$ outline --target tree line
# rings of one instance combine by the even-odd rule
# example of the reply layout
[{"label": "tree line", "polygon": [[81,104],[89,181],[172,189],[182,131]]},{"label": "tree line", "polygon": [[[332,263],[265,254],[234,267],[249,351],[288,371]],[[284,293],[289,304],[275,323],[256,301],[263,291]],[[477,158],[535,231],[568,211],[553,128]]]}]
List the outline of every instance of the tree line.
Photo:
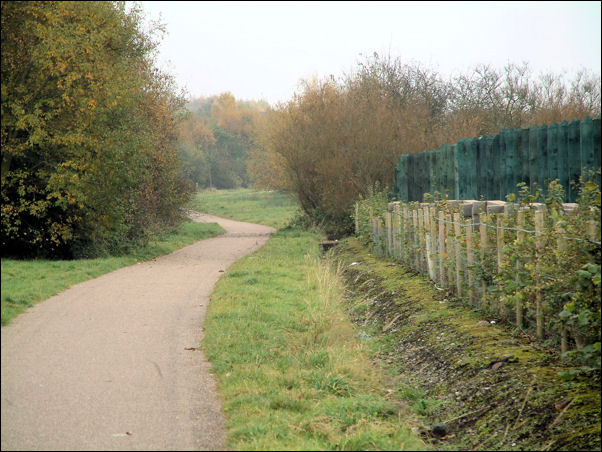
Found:
[{"label": "tree line", "polygon": [[247,167],[250,159],[257,146],[256,141],[256,129],[261,116],[270,106],[264,101],[250,101],[236,100],[232,93],[227,92],[216,96],[202,97],[193,100],[186,105],[187,113],[179,128],[178,149],[184,175],[195,184],[196,188],[211,188],[224,189],[246,187],[252,184]]},{"label": "tree line", "polygon": [[3,256],[86,257],[123,250],[178,221],[178,211],[190,190],[190,183],[181,172],[177,148],[179,118],[186,99],[177,90],[171,77],[155,68],[155,54],[162,25],[154,23],[146,32],[141,11],[138,7],[127,10],[124,2],[66,2],[58,1],[6,2],[1,3],[2,50],[1,55],[2,230],[0,234]]},{"label": "tree line", "polygon": [[546,74],[534,78],[527,65],[508,64],[502,71],[483,65],[446,80],[434,70],[376,53],[360,62],[348,75],[305,81],[290,101],[271,107],[264,101],[241,101],[228,93],[186,101],[171,77],[156,68],[155,57],[163,26],[155,22],[146,30],[139,6],[127,10],[124,2],[2,2],[1,103],[2,255],[74,258],[121,252],[180,222],[179,211],[195,188],[231,188],[252,186],[294,192],[308,221],[323,225],[330,236],[340,236],[352,231],[351,209],[355,200],[392,184],[398,154],[415,153],[464,138],[497,133],[504,129],[600,115],[600,76],[582,71],[569,81],[558,75]]},{"label": "tree line", "polygon": [[582,70],[568,82],[563,75],[553,74],[533,75],[527,64],[509,64],[500,70],[481,64],[466,73],[445,79],[436,71],[416,63],[408,64],[399,59],[375,53],[361,61],[348,75],[303,81],[299,92],[289,101],[268,110],[258,129],[257,141],[259,145],[249,166],[250,173],[260,187],[289,190],[295,193],[306,216],[312,223],[323,225],[330,237],[339,237],[353,231],[353,224],[351,216],[353,203],[375,191],[392,186],[395,167],[399,154],[416,153],[466,138],[499,133],[502,129],[546,124],[600,115],[600,75]]}]

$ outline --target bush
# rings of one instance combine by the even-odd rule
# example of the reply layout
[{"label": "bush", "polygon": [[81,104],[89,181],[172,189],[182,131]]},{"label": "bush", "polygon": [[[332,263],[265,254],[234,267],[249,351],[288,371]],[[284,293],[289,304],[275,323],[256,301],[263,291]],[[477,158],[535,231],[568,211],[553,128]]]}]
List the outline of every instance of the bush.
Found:
[{"label": "bush", "polygon": [[160,26],[145,34],[139,9],[125,10],[125,4],[110,2],[2,2],[2,50],[1,54],[2,92],[2,254],[15,256],[84,257],[125,247],[145,238],[151,231],[177,220],[176,212],[185,200],[189,187],[178,174],[177,154],[174,145],[177,116],[184,100],[176,94],[172,79],[152,66],[156,44],[153,37]]}]

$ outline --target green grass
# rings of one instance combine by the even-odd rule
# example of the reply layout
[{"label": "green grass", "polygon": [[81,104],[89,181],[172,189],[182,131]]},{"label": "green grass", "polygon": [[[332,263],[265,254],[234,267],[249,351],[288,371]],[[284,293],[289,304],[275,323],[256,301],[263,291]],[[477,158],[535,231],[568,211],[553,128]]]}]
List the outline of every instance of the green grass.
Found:
[{"label": "green grass", "polygon": [[233,189],[216,191],[206,190],[195,194],[188,205],[190,209],[240,221],[256,223],[274,227],[278,229],[288,225],[292,218],[298,210],[298,205],[291,194],[273,191],[260,191],[252,189]]},{"label": "green grass", "polygon": [[[385,390],[384,375],[370,360],[367,346],[345,314],[341,302],[344,290],[338,272],[318,256],[319,235],[287,228],[274,235],[264,247],[234,264],[217,283],[204,326],[205,339],[202,345],[218,381],[218,388],[227,422],[227,446],[235,450],[423,450],[426,445],[411,433],[408,413]],[[184,245],[174,240],[186,235],[187,224],[178,236],[153,244],[141,253],[129,257],[66,262],[35,261],[25,262],[2,260],[2,322],[5,323],[5,306],[17,310],[65,289],[70,285],[168,251]],[[297,209],[291,198],[280,193],[248,190],[231,190],[223,192],[202,192],[187,206],[192,209],[238,220],[259,223],[281,228],[289,223]]]},{"label": "green grass", "polygon": [[23,260],[1,259],[1,322],[2,326],[9,324],[12,319],[29,307],[54,295],[80,282],[94,278],[117,269],[166,254],[202,239],[217,235],[225,231],[215,223],[197,223],[188,221],[181,224],[175,232],[163,234],[143,248],[139,248],[124,256],[103,258],[65,261],[51,260]]},{"label": "green grass", "polygon": [[370,361],[356,330],[344,313],[342,303],[343,287],[336,271],[318,256],[319,235],[289,229],[276,233],[263,248],[235,263],[217,283],[204,326],[205,336],[203,347],[216,375],[227,423],[227,448],[237,450],[425,450],[425,445],[410,432],[406,411],[388,399],[383,387],[383,375]]}]

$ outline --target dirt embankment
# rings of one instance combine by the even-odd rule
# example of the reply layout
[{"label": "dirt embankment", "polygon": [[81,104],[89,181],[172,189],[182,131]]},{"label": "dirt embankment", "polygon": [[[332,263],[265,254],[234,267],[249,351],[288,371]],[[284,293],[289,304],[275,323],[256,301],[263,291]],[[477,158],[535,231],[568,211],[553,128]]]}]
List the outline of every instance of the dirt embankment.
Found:
[{"label": "dirt embankment", "polygon": [[[398,375],[392,385],[393,392],[400,395],[402,382],[425,391],[417,411],[423,415],[423,433],[437,449],[484,450],[600,450],[600,382],[583,380],[563,381],[558,374],[563,369],[553,352],[530,341],[528,337],[514,333],[510,329],[491,322],[437,290],[431,282],[391,261],[376,258],[355,239],[337,245],[330,254],[342,267],[349,294],[347,298],[349,312],[354,321],[364,329],[363,337],[377,342],[381,364]],[[434,433],[430,426],[440,424]]]}]

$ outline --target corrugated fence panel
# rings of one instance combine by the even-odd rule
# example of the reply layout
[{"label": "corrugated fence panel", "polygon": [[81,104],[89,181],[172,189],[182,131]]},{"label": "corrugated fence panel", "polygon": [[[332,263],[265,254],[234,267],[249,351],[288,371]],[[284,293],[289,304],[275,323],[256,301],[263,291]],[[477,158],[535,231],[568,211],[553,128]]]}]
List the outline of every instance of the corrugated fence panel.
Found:
[{"label": "corrugated fence panel", "polygon": [[594,162],[594,148],[592,140],[593,140],[593,124],[591,118],[587,118],[580,122],[580,137],[581,159],[581,163],[582,169],[592,169]]},{"label": "corrugated fence panel", "polygon": [[537,180],[538,186],[542,189],[547,186],[549,179],[547,143],[547,127],[544,125],[538,129],[537,138],[537,146],[535,158],[538,168],[538,176]]},{"label": "corrugated fence panel", "polygon": [[[581,162],[580,139],[580,122],[574,119],[568,126],[568,138],[567,143],[568,147],[569,167],[569,180],[571,181],[578,182],[581,175]],[[573,186],[569,185],[569,202],[575,202],[579,192]]]},{"label": "corrugated fence panel", "polygon": [[559,183],[565,188],[565,201],[568,201],[569,193],[568,189],[569,185],[569,176],[570,172],[569,167],[568,142],[568,123],[564,121],[558,126],[557,135],[557,141],[558,157],[557,162]]},{"label": "corrugated fence panel", "polygon": [[[593,126],[592,137],[593,155],[594,153],[593,169],[597,169],[601,167],[602,162],[601,137],[601,118],[597,117],[592,120]],[[599,186],[601,182],[601,177],[599,173],[596,181]]]},{"label": "corrugated fence panel", "polygon": [[525,182],[529,187],[531,183],[529,165],[530,165],[529,158],[529,144],[530,128],[521,128],[518,132],[518,161],[519,159],[518,166],[519,170],[514,180],[515,190],[517,184],[520,182]]},{"label": "corrugated fence panel", "polygon": [[516,147],[517,143],[515,130],[510,130],[504,129],[500,135],[500,154],[501,158],[500,163],[500,193],[504,196],[507,194],[515,191],[513,186],[514,178],[516,171],[515,165],[517,152]]},{"label": "corrugated fence panel", "polygon": [[408,201],[416,201],[415,194],[415,168],[414,166],[415,154],[409,154],[407,157],[407,179]]},{"label": "corrugated fence panel", "polygon": [[420,163],[420,172],[421,176],[420,185],[420,193],[419,201],[423,202],[423,194],[428,191],[428,188],[430,184],[429,178],[428,159],[427,151],[419,153]]},{"label": "corrugated fence panel", "polygon": [[408,172],[407,167],[407,162],[408,154],[403,154],[399,156],[398,163],[396,169],[395,192],[398,199],[407,202],[408,200],[408,183],[407,176]]},{"label": "corrugated fence panel", "polygon": [[441,186],[441,158],[440,154],[437,150],[433,150],[432,156],[433,158],[432,164],[433,168],[433,193],[436,192],[443,193]]},{"label": "corrugated fence panel", "polygon": [[438,186],[438,190],[443,196],[445,193],[447,180],[446,171],[445,172],[446,166],[446,155],[443,146],[437,150],[438,157],[437,162],[437,170],[439,173],[437,179]]},{"label": "corrugated fence panel", "polygon": [[494,160],[493,177],[494,180],[493,185],[494,194],[498,196],[491,199],[504,199],[501,188],[502,188],[502,183],[504,170],[503,165],[503,149],[501,145],[501,137],[499,134],[492,137],[492,149],[491,151],[493,162]]},{"label": "corrugated fence panel", "polygon": [[547,140],[548,172],[548,178],[551,182],[551,180],[559,179],[558,156],[558,125],[554,123],[548,126],[547,131]]},{"label": "corrugated fence panel", "polygon": [[[400,156],[396,170],[395,188],[393,192],[403,201],[422,201],[425,193],[447,193],[448,199],[473,199],[504,200],[509,193],[516,193],[518,182],[525,182],[533,192],[535,183],[545,191],[549,182],[556,179],[566,190],[565,202],[575,202],[578,193],[571,187],[571,181],[578,182],[584,170],[599,170],[601,163],[601,121],[598,117],[546,126],[504,130],[497,135],[463,139],[456,144],[444,144],[437,150],[424,151],[419,154],[405,154]],[[598,174],[597,183],[601,182]]]},{"label": "corrugated fence panel", "polygon": [[450,184],[450,199],[458,199],[458,180],[459,178],[457,168],[457,148],[455,144],[450,145],[449,152],[450,165],[449,166],[450,174],[448,179]]},{"label": "corrugated fence panel", "polygon": [[426,154],[422,151],[420,154],[416,154],[416,160],[415,158],[416,166],[416,201],[422,201],[422,197],[426,183],[426,179],[428,175],[425,170],[425,165],[426,157],[425,159]]},{"label": "corrugated fence panel", "polygon": [[477,191],[478,197],[475,199],[485,198],[486,188],[486,170],[487,168],[485,154],[485,144],[484,137],[480,137],[476,139],[477,152],[476,163],[476,179]]},{"label": "corrugated fence panel", "polygon": [[485,199],[497,199],[494,194],[495,190],[494,188],[495,184],[494,180],[495,164],[492,151],[493,145],[493,136],[487,136],[483,138],[485,147],[483,155],[485,159],[486,177],[484,185],[484,195]]},{"label": "corrugated fence panel", "polygon": [[429,150],[431,151],[426,151],[426,158],[429,175],[429,188],[427,193],[431,193],[431,194],[435,192],[435,156],[438,152],[433,149]]},{"label": "corrugated fence panel", "polygon": [[529,130],[529,174],[530,186],[532,192],[533,190],[533,183],[539,183],[538,160],[537,148],[539,129],[536,125]]},{"label": "corrugated fence panel", "polygon": [[470,138],[459,141],[456,147],[456,154],[458,173],[458,195],[459,199],[478,199],[477,188],[477,167],[475,164],[477,151],[476,148],[477,144],[475,139]]},{"label": "corrugated fence panel", "polygon": [[444,160],[444,190],[448,193],[449,199],[455,199],[455,145],[444,144],[441,148],[443,152]]}]

